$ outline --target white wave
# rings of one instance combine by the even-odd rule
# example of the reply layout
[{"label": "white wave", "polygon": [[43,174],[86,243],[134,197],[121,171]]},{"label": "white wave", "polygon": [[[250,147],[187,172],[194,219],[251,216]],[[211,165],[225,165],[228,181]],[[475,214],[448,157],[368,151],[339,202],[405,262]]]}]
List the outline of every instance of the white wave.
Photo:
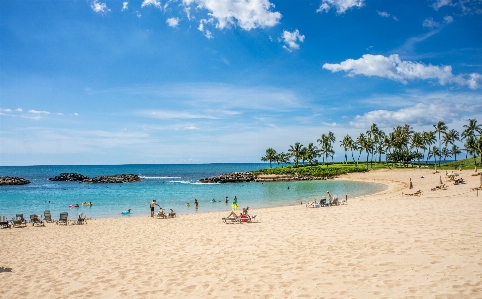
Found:
[{"label": "white wave", "polygon": [[186,184],[203,185],[219,184],[221,183],[203,183],[196,181],[197,182],[187,181],[168,181],[168,183],[175,183]]},{"label": "white wave", "polygon": [[175,178],[180,179],[181,177],[165,176],[140,176],[141,179],[177,179]]}]

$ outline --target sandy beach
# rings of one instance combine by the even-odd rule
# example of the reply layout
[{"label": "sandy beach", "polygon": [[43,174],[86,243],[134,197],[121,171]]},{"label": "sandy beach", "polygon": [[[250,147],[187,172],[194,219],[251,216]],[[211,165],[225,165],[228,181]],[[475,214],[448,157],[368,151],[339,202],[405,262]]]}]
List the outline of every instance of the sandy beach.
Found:
[{"label": "sandy beach", "polygon": [[[468,183],[457,185],[449,182],[444,171],[434,174],[428,169],[374,171],[343,176],[337,179],[381,182],[389,186],[386,190],[378,194],[348,199],[347,205],[319,208],[307,208],[303,205],[253,210],[250,214],[257,214],[257,223],[225,224],[220,220],[229,213],[204,213],[185,215],[172,219],[155,219],[146,216],[117,219],[103,219],[91,220],[85,225],[60,226],[50,223],[43,227],[0,229],[0,291],[2,298],[81,298],[301,298],[480,298],[482,293],[482,195],[470,189],[480,185],[480,176],[471,176],[475,172],[466,170],[457,173]],[[434,187],[439,185],[440,175],[448,190],[430,191]],[[408,196],[401,193],[412,193],[418,190],[422,191],[422,196]],[[415,188],[408,189],[410,178]]]}]

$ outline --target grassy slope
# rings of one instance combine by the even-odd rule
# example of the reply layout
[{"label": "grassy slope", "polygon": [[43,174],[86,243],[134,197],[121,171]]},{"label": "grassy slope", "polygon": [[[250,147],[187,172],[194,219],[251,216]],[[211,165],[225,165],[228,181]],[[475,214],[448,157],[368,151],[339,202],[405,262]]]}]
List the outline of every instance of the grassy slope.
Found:
[{"label": "grassy slope", "polygon": [[[373,163],[373,164],[368,163],[368,170],[365,162],[357,165],[352,163],[347,164],[341,163],[329,163],[325,165],[318,165],[314,166],[304,165],[300,165],[296,168],[292,165],[285,166],[269,169],[265,169],[253,172],[255,175],[262,174],[288,174],[318,177],[333,177],[341,174],[355,172],[361,172],[369,170],[384,169],[391,169],[414,168],[418,167],[418,163],[416,162],[405,167],[400,164]],[[440,167],[437,165],[437,169],[448,170],[459,169],[459,167],[463,169],[473,169],[475,168],[473,156],[469,158],[449,163],[442,163]],[[423,163],[420,165],[425,166],[433,169],[435,165],[431,164],[427,166]],[[477,160],[477,165],[480,165],[480,156],[476,158]]]}]

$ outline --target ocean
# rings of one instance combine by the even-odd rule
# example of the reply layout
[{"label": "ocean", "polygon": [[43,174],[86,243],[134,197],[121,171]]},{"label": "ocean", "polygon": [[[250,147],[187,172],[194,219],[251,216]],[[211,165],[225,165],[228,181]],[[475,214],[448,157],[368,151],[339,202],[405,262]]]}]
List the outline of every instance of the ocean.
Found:
[{"label": "ocean", "polygon": [[[79,213],[85,212],[88,218],[108,218],[138,216],[146,216],[150,215],[149,204],[154,198],[165,209],[172,209],[179,214],[221,211],[229,213],[234,195],[238,198],[239,208],[249,206],[251,210],[268,207],[294,205],[325,196],[327,191],[342,197],[348,196],[348,198],[382,191],[387,187],[383,184],[332,180],[318,181],[267,182],[263,183],[254,182],[221,184],[203,184],[198,182],[199,179],[224,173],[251,171],[270,167],[267,163],[224,163],[219,164],[99,165],[81,166],[77,165],[47,166],[0,166],[0,176],[18,176],[30,180],[32,184],[20,186],[0,186],[0,215],[11,218],[18,213],[23,213],[26,219],[31,214],[43,214],[44,210],[50,210],[54,218],[58,220],[60,212],[69,212],[69,219],[75,219]],[[75,172],[91,177],[105,175],[128,174],[137,174],[142,178],[141,182],[117,184],[81,184],[77,182],[54,182],[47,180],[64,172]],[[131,214],[127,216],[120,213],[131,208]],[[92,202],[92,206],[81,206],[82,202]],[[200,207],[195,208],[193,203],[196,198]],[[79,208],[68,208],[72,204],[79,204]],[[230,203],[224,203],[227,195]]]}]

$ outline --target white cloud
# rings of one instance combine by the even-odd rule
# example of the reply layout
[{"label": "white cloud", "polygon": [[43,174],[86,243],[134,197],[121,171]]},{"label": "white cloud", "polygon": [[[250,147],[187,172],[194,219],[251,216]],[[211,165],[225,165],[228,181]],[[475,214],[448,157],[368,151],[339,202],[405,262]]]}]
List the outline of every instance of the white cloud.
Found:
[{"label": "white cloud", "polygon": [[436,0],[435,3],[432,4],[432,7],[436,10],[437,10],[444,6],[451,5],[452,5],[452,1],[450,0]]},{"label": "white cloud", "polygon": [[48,115],[51,113],[47,111],[45,111],[29,110],[28,113],[37,114]]},{"label": "white cloud", "polygon": [[423,27],[432,28],[439,27],[440,25],[441,24],[433,20],[433,18],[428,18],[423,21]]},{"label": "white cloud", "polygon": [[481,75],[476,73],[470,74],[468,79],[466,79],[467,75],[456,75],[452,74],[452,66],[441,66],[425,65],[421,63],[408,61],[402,61],[399,57],[397,53],[389,56],[365,54],[361,58],[356,60],[352,59],[348,59],[338,64],[324,64],[322,68],[335,72],[344,71],[349,72],[349,76],[359,75],[372,76],[376,76],[386,78],[407,84],[407,80],[423,79],[421,80],[436,79],[442,85],[449,83],[454,83],[460,85],[467,85],[472,89],[477,89],[481,87]]},{"label": "white cloud", "polygon": [[161,9],[161,2],[158,0],[143,0],[142,5],[141,3],[141,7],[149,6],[153,6],[157,8]]},{"label": "white cloud", "polygon": [[72,115],[77,116],[78,116],[78,113],[75,113]]},{"label": "white cloud", "polygon": [[4,109],[0,108],[0,111],[7,112],[12,112],[12,110],[7,108],[8,109]]},{"label": "white cloud", "polygon": [[300,48],[298,41],[299,42],[304,42],[305,36],[300,34],[298,29],[294,30],[296,31],[291,32],[284,30],[282,35],[280,39],[286,44],[282,47],[284,48],[291,52],[292,50],[296,50]]},{"label": "white cloud", "polygon": [[336,10],[338,14],[342,14],[346,12],[346,11],[355,7],[360,7],[364,6],[364,0],[322,0],[320,7],[316,10],[317,14],[319,12],[327,12],[332,8],[336,8]]},{"label": "white cloud", "polygon": [[121,11],[128,10],[128,2],[127,1],[122,3],[122,7]]},{"label": "white cloud", "polygon": [[167,26],[173,27],[177,27],[179,23],[179,18],[168,18],[166,21],[166,23],[169,25]]},{"label": "white cloud", "polygon": [[[270,10],[275,6],[268,0],[226,0],[222,1],[216,0],[183,0],[183,4],[186,6],[193,4],[197,4],[196,9],[204,9],[208,10],[208,15],[216,21],[215,28],[222,29],[233,26],[238,26],[245,30],[249,30],[257,28],[272,27],[279,23],[281,16],[280,12],[272,11]],[[189,10],[187,12],[189,15]]]},{"label": "white cloud", "polygon": [[154,110],[150,111],[142,111],[138,114],[148,117],[160,119],[212,119],[216,119],[217,117],[212,116],[205,114],[197,114],[189,112],[183,111],[160,110]]},{"label": "white cloud", "polygon": [[377,9],[377,13],[381,16],[384,17],[388,17],[391,15],[389,13],[382,11],[378,11]]},{"label": "white cloud", "polygon": [[[426,27],[431,29],[440,27],[443,25],[438,22],[434,21],[432,17],[430,18],[428,18],[423,21],[423,27]],[[453,17],[449,16],[445,16],[443,26],[447,25],[453,22],[454,21]]]},{"label": "white cloud", "polygon": [[20,112],[24,111],[20,108],[19,108],[15,111]]},{"label": "white cloud", "polygon": [[454,20],[452,16],[445,16],[444,19],[445,23],[448,24],[452,23]]},{"label": "white cloud", "polygon": [[213,35],[211,31],[207,30],[205,30],[205,37],[209,39],[212,39],[213,37]]},{"label": "white cloud", "polygon": [[143,17],[142,16],[140,12],[139,11],[135,11],[134,14],[139,18]]},{"label": "white cloud", "polygon": [[91,8],[96,12],[98,13],[105,14],[105,13],[110,11],[110,10],[105,3],[98,2],[98,0],[93,0],[91,4]]},{"label": "white cloud", "polygon": [[458,7],[462,12],[464,14],[471,14],[473,13],[478,14],[482,14],[481,1],[479,0],[454,0],[456,1],[448,0],[436,0],[431,6],[435,9],[433,10],[438,10],[443,7],[446,6]]},{"label": "white cloud", "polygon": [[200,129],[195,126],[191,126],[193,125],[185,127],[185,130],[198,130]]},{"label": "white cloud", "polygon": [[450,122],[458,116],[458,114],[454,112],[454,106],[448,103],[439,102],[435,103],[417,103],[412,106],[393,111],[387,110],[376,110],[368,112],[362,115],[357,115],[349,124],[357,128],[366,128],[375,122],[380,128],[385,127],[392,127],[403,124],[420,125],[430,125],[439,120],[443,120],[446,122]]}]

